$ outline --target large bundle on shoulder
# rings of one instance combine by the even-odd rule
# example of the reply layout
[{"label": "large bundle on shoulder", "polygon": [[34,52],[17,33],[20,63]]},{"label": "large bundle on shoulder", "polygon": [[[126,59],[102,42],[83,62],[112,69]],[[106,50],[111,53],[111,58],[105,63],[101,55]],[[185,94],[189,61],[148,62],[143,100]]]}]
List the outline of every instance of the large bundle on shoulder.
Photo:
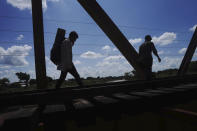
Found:
[{"label": "large bundle on shoulder", "polygon": [[54,43],[52,48],[50,52],[50,59],[55,65],[59,65],[61,60],[61,45],[64,39],[65,39],[65,35],[66,31],[64,29],[58,28],[57,31]]}]

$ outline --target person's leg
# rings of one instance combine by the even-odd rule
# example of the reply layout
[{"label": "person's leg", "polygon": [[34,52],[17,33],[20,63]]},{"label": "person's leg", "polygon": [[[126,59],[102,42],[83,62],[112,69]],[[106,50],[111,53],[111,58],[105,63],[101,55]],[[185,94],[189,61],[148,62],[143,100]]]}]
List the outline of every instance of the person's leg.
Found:
[{"label": "person's leg", "polygon": [[61,71],[61,74],[57,82],[55,87],[57,88],[55,89],[59,89],[61,85],[64,81],[67,75],[67,72],[65,72]]},{"label": "person's leg", "polygon": [[152,57],[151,59],[147,59],[146,73],[146,80],[151,80],[152,78],[152,64],[153,62]]},{"label": "person's leg", "polygon": [[80,78],[80,76],[77,71],[74,65],[74,63],[71,70],[69,70],[69,74],[70,72],[75,78],[77,82],[80,86],[83,86],[83,84]]},{"label": "person's leg", "polygon": [[152,67],[149,67],[147,68],[148,80],[150,80],[152,79]]},{"label": "person's leg", "polygon": [[150,67],[146,67],[144,68],[145,74],[145,79],[147,80],[151,80],[152,78],[152,69]]}]

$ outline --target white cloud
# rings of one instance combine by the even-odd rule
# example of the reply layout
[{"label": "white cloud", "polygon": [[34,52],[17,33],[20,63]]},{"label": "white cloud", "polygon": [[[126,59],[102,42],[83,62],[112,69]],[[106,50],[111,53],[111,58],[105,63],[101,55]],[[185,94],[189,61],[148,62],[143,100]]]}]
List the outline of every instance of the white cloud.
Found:
[{"label": "white cloud", "polygon": [[126,64],[126,60],[112,61],[103,60],[103,61],[98,62],[94,68],[95,69],[96,69],[97,74],[94,74],[94,75],[103,77],[104,76],[117,76],[124,75],[125,72],[128,72],[133,70],[133,67],[131,66],[127,63]]},{"label": "white cloud", "polygon": [[[107,76],[117,76],[124,75],[125,72],[128,72],[133,70],[133,68],[128,64],[123,63],[125,62],[115,62],[103,61],[98,63],[97,62],[96,67],[93,67],[97,70],[95,72],[97,73],[93,75],[98,76],[104,77]],[[117,68],[114,68],[115,67]]]},{"label": "white cloud", "polygon": [[128,72],[133,70],[132,66],[129,65],[126,61],[123,56],[119,55],[115,56],[110,56],[103,59],[104,60],[99,61],[94,65],[90,67],[86,67],[80,68],[78,69],[80,73],[81,76],[83,77],[87,77],[89,76],[94,77],[101,76],[99,77],[113,76],[117,76],[124,75],[125,72]]},{"label": "white cloud", "polygon": [[115,51],[119,51],[118,50],[117,48],[113,48],[114,53]]},{"label": "white cloud", "polygon": [[195,25],[188,30],[194,32],[197,26],[197,24]]},{"label": "white cloud", "polygon": [[14,82],[19,81],[19,80],[15,73],[20,72],[24,72],[28,74],[30,74],[30,79],[35,79],[36,78],[35,71],[35,70],[24,71],[22,68],[22,70],[8,69],[10,70],[6,69],[2,71],[1,70],[0,77],[1,78],[8,78],[12,84],[12,82]]},{"label": "white cloud", "polygon": [[163,49],[162,51],[159,51],[158,54],[160,55],[164,54],[164,53]]},{"label": "white cloud", "polygon": [[161,36],[157,37],[155,35],[152,39],[152,40],[154,43],[162,46],[172,44],[176,38],[176,34],[172,32],[167,32],[163,33]]},{"label": "white cloud", "polygon": [[49,0],[47,1],[55,2],[59,2],[61,0]]},{"label": "white cloud", "polygon": [[27,74],[30,74],[30,79],[36,79],[36,77],[35,70],[31,70],[27,71]]},{"label": "white cloud", "polygon": [[[21,10],[25,10],[26,9],[31,10],[31,0],[7,0],[7,3],[11,5],[16,8],[20,9]],[[42,0],[42,6],[44,10],[44,12],[47,8],[47,2],[59,2],[59,0]]]},{"label": "white cloud", "polygon": [[20,35],[15,39],[18,40],[22,40],[24,37],[24,35],[20,34],[22,35]]},{"label": "white cloud", "polygon": [[194,57],[197,57],[197,50],[195,50]]},{"label": "white cloud", "polygon": [[10,67],[11,66],[0,65],[0,69],[9,69]]},{"label": "white cloud", "polygon": [[104,56],[99,53],[97,53],[90,51],[88,51],[80,55],[80,57],[90,59],[95,59],[103,57]]},{"label": "white cloud", "polygon": [[160,63],[155,59],[154,58],[153,65],[153,71],[155,71],[167,69],[178,68],[179,67],[182,60],[182,57],[165,57],[161,59],[161,63]]},{"label": "white cloud", "polygon": [[50,61],[50,58],[47,56],[45,56],[45,60],[48,61]]},{"label": "white cloud", "polygon": [[187,48],[183,48],[179,50],[178,53],[180,54],[184,54],[186,52]]},{"label": "white cloud", "polygon": [[[83,64],[77,67],[77,71],[79,72],[80,76],[85,78],[88,77],[96,77],[101,76],[99,77],[113,76],[117,76],[124,75],[125,72],[129,72],[133,70],[133,67],[128,64],[128,62],[120,56],[111,56],[104,58],[91,66],[83,66]],[[162,70],[167,69],[174,68],[178,68],[181,62],[182,58],[180,57],[163,57],[161,63],[157,62],[157,59],[154,59],[153,70],[154,71]],[[47,68],[48,75],[53,77],[54,78],[59,78],[59,76],[60,72],[56,70],[56,68],[54,65],[53,69],[51,65],[50,68]],[[67,78],[74,78],[70,75],[69,74]]]},{"label": "white cloud", "polygon": [[129,42],[133,45],[137,44],[142,42],[142,38],[136,38],[134,39],[130,39]]},{"label": "white cloud", "polygon": [[[99,61],[91,66],[87,66],[87,65],[80,64],[80,66],[77,66],[77,71],[79,72],[80,76],[85,78],[88,77],[96,77],[101,76],[99,77],[111,76],[115,76],[124,75],[125,72],[128,72],[132,70],[133,68],[127,63],[126,62],[122,57],[123,56],[108,56],[110,57],[106,57],[101,60],[99,58]],[[47,57],[46,59],[47,65],[46,63],[47,69],[47,75],[57,79],[58,77],[59,79],[60,71],[58,71],[54,65],[55,64],[48,64],[51,63],[49,59]],[[68,75],[66,79],[73,78],[73,76],[72,75]],[[79,61],[77,60],[73,61],[76,62]],[[88,52],[87,54],[89,54]],[[75,62],[74,64],[76,64]]]},{"label": "white cloud", "polygon": [[[98,62],[96,65],[96,67],[104,67],[105,68],[110,67],[114,67],[120,64],[118,63],[120,62],[115,62],[105,61],[101,61],[103,62]],[[113,70],[113,68],[110,69]],[[107,72],[106,71],[106,73],[107,73]]]},{"label": "white cloud", "polygon": [[7,3],[12,5],[12,6],[20,9],[21,10],[27,9],[31,9],[31,0],[7,0]]},{"label": "white cloud", "polygon": [[5,65],[5,67],[8,66],[25,66],[29,64],[26,59],[26,57],[29,53],[29,52],[32,48],[32,47],[28,45],[23,45],[25,46],[13,46],[9,47],[6,51],[4,48],[0,47],[0,63],[1,65]]},{"label": "white cloud", "polygon": [[46,68],[47,76],[49,76],[53,78],[54,79],[55,79],[59,78],[60,74],[60,72],[61,71],[57,70],[57,66],[54,64],[52,62],[48,56],[45,56],[46,62]]},{"label": "white cloud", "polygon": [[77,60],[76,59],[73,63],[76,65],[82,64],[81,63],[81,61]]},{"label": "white cloud", "polygon": [[7,78],[11,81],[10,82],[18,81],[18,79],[16,75],[14,74],[18,71],[11,69],[9,70],[3,70],[0,74],[0,78]]},{"label": "white cloud", "polygon": [[120,55],[116,55],[112,56],[109,56],[105,58],[104,57],[104,61],[115,61],[119,60],[124,59],[124,57]]},{"label": "white cloud", "polygon": [[111,50],[111,47],[108,45],[106,45],[102,47],[102,50],[109,51]]},{"label": "white cloud", "polygon": [[56,68],[56,65],[52,62],[48,56],[45,56],[46,64],[46,66],[52,66]]}]

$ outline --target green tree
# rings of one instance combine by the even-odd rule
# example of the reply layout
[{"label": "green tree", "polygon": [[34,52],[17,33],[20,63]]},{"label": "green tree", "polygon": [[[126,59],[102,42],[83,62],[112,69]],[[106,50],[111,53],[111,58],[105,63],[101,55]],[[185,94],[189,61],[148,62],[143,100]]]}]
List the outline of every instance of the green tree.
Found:
[{"label": "green tree", "polygon": [[178,70],[179,69],[164,69],[166,70],[159,71],[156,73],[156,77],[159,78],[164,77],[175,76],[177,74]]},{"label": "green tree", "polygon": [[18,78],[20,82],[25,82],[27,88],[28,84],[28,83],[30,79],[30,75],[26,73],[20,72],[16,72],[18,73],[15,73]]},{"label": "green tree", "polygon": [[197,73],[197,61],[193,61],[189,64],[188,73]]},{"label": "green tree", "polygon": [[2,78],[1,80],[0,78],[0,83],[3,84],[8,84],[10,82],[8,78]]},{"label": "green tree", "polygon": [[31,85],[36,84],[36,79],[30,79],[29,84]]},{"label": "green tree", "polygon": [[2,88],[3,87],[7,87],[10,82],[8,78],[4,78],[0,79],[0,87]]},{"label": "green tree", "polygon": [[48,76],[46,76],[47,80],[48,83],[53,81],[52,77]]},{"label": "green tree", "polygon": [[124,74],[124,79],[128,80],[132,80],[131,79],[133,75],[132,74],[132,72],[127,72],[125,73]]}]

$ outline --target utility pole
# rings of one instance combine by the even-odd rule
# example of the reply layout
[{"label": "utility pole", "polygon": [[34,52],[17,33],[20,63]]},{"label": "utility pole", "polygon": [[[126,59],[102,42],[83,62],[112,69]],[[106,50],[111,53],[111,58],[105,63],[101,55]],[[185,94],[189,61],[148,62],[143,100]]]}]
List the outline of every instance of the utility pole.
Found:
[{"label": "utility pole", "polygon": [[145,78],[145,73],[144,69],[140,66],[139,62],[137,61],[139,56],[135,49],[126,38],[123,34],[114,23],[110,18],[105,12],[102,8],[96,1],[97,0],[78,0],[78,1],[81,5],[87,12],[97,24],[103,31],[114,44],[119,50],[122,54],[127,60],[133,68],[137,71],[138,75],[143,79]]},{"label": "utility pole", "polygon": [[42,0],[31,0],[32,4],[32,15],[33,27],[34,45],[35,62],[36,76],[37,86],[39,89],[48,87],[47,86],[46,71],[45,57],[44,40],[43,18],[42,7]]},{"label": "utility pole", "polygon": [[192,58],[195,52],[197,45],[197,26],[195,30],[195,31],[188,47],[184,57],[180,66],[179,71],[178,69],[178,74],[176,75],[181,76],[185,75],[185,73],[186,73]]}]

